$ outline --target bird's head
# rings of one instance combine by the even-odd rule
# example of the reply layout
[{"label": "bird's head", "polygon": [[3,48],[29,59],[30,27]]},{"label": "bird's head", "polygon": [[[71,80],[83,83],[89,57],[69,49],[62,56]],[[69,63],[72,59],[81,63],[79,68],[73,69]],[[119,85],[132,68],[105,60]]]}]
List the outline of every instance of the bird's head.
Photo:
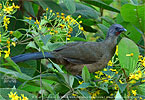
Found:
[{"label": "bird's head", "polygon": [[123,26],[119,24],[113,24],[109,29],[108,34],[107,32],[107,37],[113,36],[117,36],[121,33],[125,31],[128,31],[124,28],[123,27]]}]

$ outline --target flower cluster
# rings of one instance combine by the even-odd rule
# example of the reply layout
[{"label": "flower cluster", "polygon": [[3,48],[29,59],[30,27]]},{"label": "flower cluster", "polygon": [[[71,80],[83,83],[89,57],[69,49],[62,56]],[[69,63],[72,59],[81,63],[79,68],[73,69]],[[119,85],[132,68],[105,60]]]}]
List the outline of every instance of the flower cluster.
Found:
[{"label": "flower cluster", "polygon": [[[0,18],[4,20],[0,21],[1,25],[0,23],[0,27],[5,28],[5,31],[2,31],[1,29],[0,34],[0,58],[3,52],[4,53],[5,53],[4,59],[5,58],[9,57],[10,53],[10,47],[11,45],[16,46],[16,44],[14,40],[9,38],[10,37],[12,37],[13,33],[13,31],[8,31],[8,26],[10,23],[10,19],[9,15],[13,14],[18,10],[16,9],[20,8],[19,6],[14,4],[15,3],[10,3],[7,1],[8,2],[1,4],[0,2]],[[7,51],[6,49],[7,47]],[[4,49],[6,50],[3,50]]]},{"label": "flower cluster", "polygon": [[[68,40],[66,41],[70,40],[71,36],[71,34],[73,31],[73,29],[77,27],[78,29],[76,33],[76,37],[75,35],[76,38],[79,34],[81,34],[82,31],[84,31],[83,27],[81,27],[80,23],[82,23],[82,21],[78,22],[77,20],[82,17],[80,16],[80,14],[76,20],[75,19],[70,16],[72,15],[66,15],[63,13],[56,12],[55,14],[51,9],[50,11],[47,7],[46,11],[46,14],[44,15],[44,19],[50,23],[51,25],[51,27],[48,27],[47,33],[48,32],[51,36],[52,34],[55,39],[60,39],[64,41],[64,40]],[[52,23],[53,21],[53,25]]]},{"label": "flower cluster", "polygon": [[12,92],[11,91],[9,95],[8,93],[9,98],[12,100],[28,100],[28,98],[23,95],[25,94],[21,94],[21,96],[18,96],[15,91],[15,93]]}]

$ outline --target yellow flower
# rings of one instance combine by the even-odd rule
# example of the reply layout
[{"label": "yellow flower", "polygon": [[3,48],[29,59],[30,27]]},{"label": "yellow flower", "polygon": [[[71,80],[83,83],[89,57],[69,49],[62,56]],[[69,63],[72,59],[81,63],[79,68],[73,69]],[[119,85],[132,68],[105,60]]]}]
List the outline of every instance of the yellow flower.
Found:
[{"label": "yellow flower", "polygon": [[11,34],[13,34],[13,31],[8,32]]},{"label": "yellow flower", "polygon": [[39,29],[41,30],[41,25],[39,25]]},{"label": "yellow flower", "polygon": [[61,16],[57,15],[57,19],[58,18]]},{"label": "yellow flower", "polygon": [[82,31],[84,31],[84,28],[82,27],[78,28]]},{"label": "yellow flower", "polygon": [[141,82],[145,82],[145,79],[141,81]]},{"label": "yellow flower", "polygon": [[38,24],[39,26],[40,22],[36,19],[36,22],[35,20],[34,24]]},{"label": "yellow flower", "polygon": [[140,100],[142,100],[142,97],[140,97]]},{"label": "yellow flower", "polygon": [[80,82],[82,81],[79,81],[79,84],[81,84],[85,81]]},{"label": "yellow flower", "polygon": [[7,13],[11,13],[13,10],[13,6],[9,6],[9,7],[4,6],[4,7],[3,11]]},{"label": "yellow flower", "polygon": [[0,2],[0,10],[2,8],[2,4]]},{"label": "yellow flower", "polygon": [[10,52],[10,48],[9,47],[7,52],[5,49],[4,53],[6,53],[4,58],[10,57],[9,56]]},{"label": "yellow flower", "polygon": [[54,33],[50,32],[50,35],[54,35]]},{"label": "yellow flower", "polygon": [[52,10],[50,10],[50,13],[52,13]]},{"label": "yellow flower", "polygon": [[108,62],[108,66],[113,66],[113,64],[111,60]]},{"label": "yellow flower", "polygon": [[72,96],[77,96],[77,94],[73,93]]},{"label": "yellow flower", "polygon": [[57,15],[59,15],[59,12],[56,12]]},{"label": "yellow flower", "polygon": [[21,96],[24,98],[21,100],[28,100],[28,98],[23,95],[25,94],[21,94]]},{"label": "yellow flower", "polygon": [[70,38],[67,38],[67,40],[70,40]]},{"label": "yellow flower", "polygon": [[145,56],[142,61],[142,64],[145,68]]},{"label": "yellow flower", "polygon": [[131,53],[130,54],[126,54],[126,56],[131,56],[131,57],[135,54]]},{"label": "yellow flower", "polygon": [[111,93],[110,96],[113,96],[113,93]]},{"label": "yellow flower", "polygon": [[13,94],[11,91],[9,95],[8,93],[9,98],[15,98],[16,94],[16,92]]},{"label": "yellow flower", "polygon": [[2,50],[0,50],[0,56],[1,58],[1,54]]},{"label": "yellow flower", "polygon": [[67,37],[71,37],[72,36],[67,34]]},{"label": "yellow flower", "polygon": [[81,15],[79,15],[78,18],[81,18]]},{"label": "yellow flower", "polygon": [[82,22],[83,21],[79,21],[80,25]]},{"label": "yellow flower", "polygon": [[118,74],[118,71],[116,71],[115,74]]},{"label": "yellow flower", "polygon": [[122,80],[119,80],[120,83],[123,84]]},{"label": "yellow flower", "polygon": [[116,83],[114,89],[117,90],[118,90],[118,85]]},{"label": "yellow flower", "polygon": [[61,13],[62,16],[64,16],[64,13]]},{"label": "yellow flower", "polygon": [[11,19],[6,17],[8,16],[4,16],[3,21],[4,19],[4,25],[7,24],[11,23],[10,22],[9,20]]},{"label": "yellow flower", "polygon": [[141,79],[140,78],[139,74],[135,74],[135,79],[137,80]]},{"label": "yellow flower", "polygon": [[107,69],[105,68],[102,70],[107,71]]},{"label": "yellow flower", "polygon": [[136,80],[132,80],[128,83],[132,83],[132,84],[136,83]]},{"label": "yellow flower", "polygon": [[26,17],[26,19],[32,20],[32,17]]},{"label": "yellow flower", "polygon": [[115,53],[118,57],[118,46],[117,44]]},{"label": "yellow flower", "polygon": [[60,24],[61,29],[62,29],[66,26],[64,24]]},{"label": "yellow flower", "polygon": [[58,31],[57,30],[54,31],[57,35]]},{"label": "yellow flower", "polygon": [[15,41],[14,43],[13,41],[12,44],[15,48],[16,44]]},{"label": "yellow flower", "polygon": [[21,7],[17,5],[16,6],[13,2],[12,7],[17,9]]},{"label": "yellow flower", "polygon": [[48,11],[48,8],[46,8],[46,11]]},{"label": "yellow flower", "polygon": [[96,74],[95,77],[96,79],[100,79],[99,78],[101,77],[98,77]]},{"label": "yellow flower", "polygon": [[45,19],[47,19],[47,16],[44,16]]},{"label": "yellow flower", "polygon": [[136,94],[136,90],[132,90],[133,95],[136,96],[137,92]]},{"label": "yellow flower", "polygon": [[110,81],[110,83],[113,83],[113,81]]},{"label": "yellow flower", "polygon": [[144,57],[141,55],[138,56],[139,60],[140,59]]},{"label": "yellow flower", "polygon": [[10,42],[11,41],[7,40],[7,44],[10,44]]},{"label": "yellow flower", "polygon": [[108,74],[108,78],[111,78],[110,74],[109,76]]},{"label": "yellow flower", "polygon": [[111,69],[113,68],[109,69],[111,71],[116,72],[116,69]]}]

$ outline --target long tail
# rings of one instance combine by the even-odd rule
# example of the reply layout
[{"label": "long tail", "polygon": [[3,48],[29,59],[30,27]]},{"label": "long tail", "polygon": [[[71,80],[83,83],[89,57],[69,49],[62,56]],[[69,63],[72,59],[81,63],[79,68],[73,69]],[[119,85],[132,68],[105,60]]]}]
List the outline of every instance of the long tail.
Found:
[{"label": "long tail", "polygon": [[43,59],[46,58],[44,59],[51,58],[55,58],[51,53],[47,52],[41,53],[43,52],[38,52],[34,53],[29,53],[23,54],[16,56],[10,58],[16,63],[19,62],[21,62],[29,60]]}]

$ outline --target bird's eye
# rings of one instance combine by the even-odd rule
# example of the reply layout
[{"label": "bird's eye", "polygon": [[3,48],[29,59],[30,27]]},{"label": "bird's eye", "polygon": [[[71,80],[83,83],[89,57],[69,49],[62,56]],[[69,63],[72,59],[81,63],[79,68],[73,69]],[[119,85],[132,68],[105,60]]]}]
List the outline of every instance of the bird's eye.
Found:
[{"label": "bird's eye", "polygon": [[118,30],[121,28],[117,27],[114,29]]}]

